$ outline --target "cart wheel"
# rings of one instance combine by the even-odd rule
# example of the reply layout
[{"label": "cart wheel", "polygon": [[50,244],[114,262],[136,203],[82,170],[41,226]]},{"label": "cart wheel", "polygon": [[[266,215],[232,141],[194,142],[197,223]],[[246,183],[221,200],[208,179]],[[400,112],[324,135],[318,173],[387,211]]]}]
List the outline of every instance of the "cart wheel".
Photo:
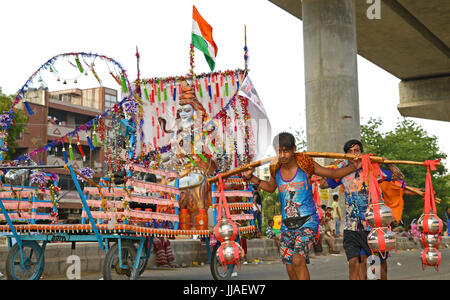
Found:
[{"label": "cart wheel", "polygon": [[110,248],[105,257],[103,267],[103,278],[106,280],[133,280],[137,278],[137,272],[133,271],[132,268],[136,257],[137,251],[135,247],[132,242],[126,241],[121,242],[122,267],[120,266],[119,255],[119,250],[118,243],[115,244]]},{"label": "cart wheel", "polygon": [[44,268],[44,257],[41,248],[36,241],[22,241],[23,257],[23,266],[21,263],[20,251],[20,247],[17,243],[12,246],[8,253],[6,261],[6,275],[7,279],[12,280],[38,280],[41,276],[43,272]]},{"label": "cart wheel", "polygon": [[219,247],[219,243],[217,243],[214,247],[212,252],[211,255],[211,261],[210,265],[211,273],[214,279],[217,280],[228,280],[230,279],[234,269],[235,265],[231,265],[225,266],[225,270],[223,267],[221,263],[217,254],[217,251]]}]

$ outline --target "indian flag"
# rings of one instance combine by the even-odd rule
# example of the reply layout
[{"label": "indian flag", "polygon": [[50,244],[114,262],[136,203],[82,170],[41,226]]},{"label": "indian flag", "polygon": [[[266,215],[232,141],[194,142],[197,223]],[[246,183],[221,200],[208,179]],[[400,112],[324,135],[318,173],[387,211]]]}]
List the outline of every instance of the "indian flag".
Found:
[{"label": "indian flag", "polygon": [[192,37],[192,42],[193,46],[203,52],[206,60],[212,72],[215,65],[215,58],[217,54],[218,49],[213,39],[212,34],[212,28],[202,17],[197,10],[195,6],[193,6],[193,14]]}]

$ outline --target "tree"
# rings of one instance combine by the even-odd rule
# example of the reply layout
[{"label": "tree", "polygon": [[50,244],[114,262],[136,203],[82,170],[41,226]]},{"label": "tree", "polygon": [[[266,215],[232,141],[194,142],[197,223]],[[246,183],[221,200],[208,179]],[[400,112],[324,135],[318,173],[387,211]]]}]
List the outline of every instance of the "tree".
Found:
[{"label": "tree", "polygon": [[[276,215],[280,215],[281,213],[281,206],[280,202],[278,198],[278,190],[273,193],[269,193],[265,191],[260,191],[260,193],[262,200],[262,206],[264,219],[262,228],[266,228],[267,226],[268,221],[272,219]],[[263,232],[264,234],[264,229]]]},{"label": "tree", "polygon": [[[8,150],[6,154],[6,158],[3,158],[9,160],[16,151],[16,149],[18,146],[17,139],[20,135],[26,129],[25,125],[28,121],[28,117],[24,111],[19,109],[14,109],[14,119],[15,123],[12,124],[8,131],[7,146]],[[3,113],[8,112],[13,102],[14,96],[8,96],[4,94],[0,91],[0,112]]]},{"label": "tree", "polygon": [[305,130],[304,132],[303,128],[299,128],[298,130],[296,129],[294,129],[294,134],[296,141],[296,143],[297,151],[300,152],[306,151],[307,147],[306,138]]},{"label": "tree", "polygon": [[[402,160],[419,161],[432,160],[440,158],[444,159],[448,156],[440,150],[438,146],[438,137],[429,134],[419,125],[412,120],[408,119],[404,119],[398,123],[394,129],[385,133],[381,133],[379,129],[383,124],[382,119],[371,119],[366,124],[361,126],[361,136],[365,153],[372,153],[377,156],[381,156],[394,160]],[[437,206],[438,214],[443,219],[445,207],[449,205],[450,201],[450,175],[446,175],[447,170],[441,161],[441,166],[438,167],[436,171],[432,171],[433,187],[437,197],[441,198],[443,202]],[[425,188],[426,167],[407,165],[397,165],[405,175],[406,185],[421,188]],[[423,202],[421,196],[406,196],[403,216],[403,220],[407,225],[413,219],[419,217],[423,209]]]}]

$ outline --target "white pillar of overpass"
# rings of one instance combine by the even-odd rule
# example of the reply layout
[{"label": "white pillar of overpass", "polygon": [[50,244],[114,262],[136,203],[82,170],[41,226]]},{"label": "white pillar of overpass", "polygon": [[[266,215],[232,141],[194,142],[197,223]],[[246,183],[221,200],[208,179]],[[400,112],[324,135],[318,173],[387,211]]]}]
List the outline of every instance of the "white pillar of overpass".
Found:
[{"label": "white pillar of overpass", "polygon": [[351,139],[360,139],[360,124],[358,96],[356,27],[353,0],[302,0],[304,52],[306,111],[306,121],[307,147],[308,151],[342,152],[344,143]]}]

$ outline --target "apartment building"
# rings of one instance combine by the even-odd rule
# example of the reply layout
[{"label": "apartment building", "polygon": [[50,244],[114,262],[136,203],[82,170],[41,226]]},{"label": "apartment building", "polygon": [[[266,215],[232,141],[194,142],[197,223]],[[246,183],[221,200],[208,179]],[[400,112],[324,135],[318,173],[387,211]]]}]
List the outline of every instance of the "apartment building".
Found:
[{"label": "apartment building", "polygon": [[[68,133],[79,127],[111,107],[118,101],[118,94],[117,90],[105,87],[86,89],[71,89],[56,91],[49,91],[45,88],[31,90],[27,91],[24,101],[28,101],[34,113],[29,118],[25,131],[17,141],[19,146],[17,150],[17,156],[30,152],[64,136]],[[104,162],[104,151],[100,144],[93,152],[89,147],[86,136],[90,136],[92,141],[91,131],[80,132],[79,137],[80,144],[86,157],[84,161],[78,148],[76,138],[71,140],[74,157],[72,164],[75,169],[89,167],[95,172],[94,177],[100,178],[103,174]],[[75,189],[72,179],[65,169],[52,169],[51,171],[59,175],[59,185],[62,189],[61,195],[68,195],[61,200],[65,209],[77,209],[81,208],[80,200],[75,192],[70,192]],[[64,165],[64,158],[61,144],[33,157],[36,162],[40,162],[44,165]],[[66,141],[65,148],[69,156],[69,145]],[[107,126],[109,122],[107,118],[105,123]],[[23,106],[23,100],[18,107]]]}]

